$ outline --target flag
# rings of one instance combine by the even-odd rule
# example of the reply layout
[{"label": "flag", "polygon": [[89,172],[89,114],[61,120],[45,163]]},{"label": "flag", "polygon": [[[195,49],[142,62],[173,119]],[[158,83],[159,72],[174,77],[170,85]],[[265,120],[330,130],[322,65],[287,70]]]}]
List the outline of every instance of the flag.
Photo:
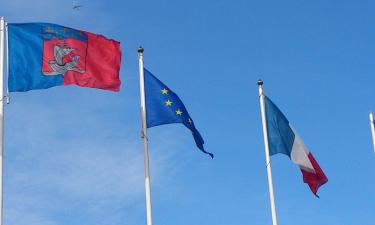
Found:
[{"label": "flag", "polygon": [[317,196],[317,192],[319,187],[327,182],[328,179],[313,156],[307,148],[287,119],[273,102],[265,95],[265,102],[266,120],[270,153],[269,151],[270,156],[279,153],[287,155],[293,162],[299,166],[302,173],[304,182],[308,184],[312,192]]},{"label": "flag", "polygon": [[204,141],[199,132],[196,128],[194,122],[190,116],[183,103],[177,95],[158,79],[146,69],[144,68],[145,93],[146,105],[147,113],[146,118],[147,128],[165,124],[177,123],[181,123],[191,131],[197,146],[201,151],[210,155],[213,159],[213,154],[206,151],[205,150],[203,145]]},{"label": "flag", "polygon": [[103,36],[84,31],[48,23],[31,23],[13,24],[8,24],[9,50],[9,91],[14,92],[22,92],[37,89],[44,89],[56,86],[73,84],[84,87],[96,88],[114,91],[119,91],[120,85],[119,73],[121,60],[121,56],[120,43],[114,40],[108,39]]}]

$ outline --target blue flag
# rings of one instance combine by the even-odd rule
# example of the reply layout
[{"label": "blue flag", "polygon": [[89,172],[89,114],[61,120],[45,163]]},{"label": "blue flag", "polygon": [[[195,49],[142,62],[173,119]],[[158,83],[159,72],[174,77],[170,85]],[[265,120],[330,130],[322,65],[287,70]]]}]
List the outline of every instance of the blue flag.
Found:
[{"label": "blue flag", "polygon": [[205,151],[203,145],[204,141],[199,132],[196,128],[193,121],[180,98],[164,84],[153,75],[149,71],[144,68],[145,91],[147,114],[146,119],[148,128],[156,126],[165,124],[178,123],[182,123],[186,127],[191,130],[192,133],[197,146],[200,150],[209,155],[213,158],[213,154]]}]

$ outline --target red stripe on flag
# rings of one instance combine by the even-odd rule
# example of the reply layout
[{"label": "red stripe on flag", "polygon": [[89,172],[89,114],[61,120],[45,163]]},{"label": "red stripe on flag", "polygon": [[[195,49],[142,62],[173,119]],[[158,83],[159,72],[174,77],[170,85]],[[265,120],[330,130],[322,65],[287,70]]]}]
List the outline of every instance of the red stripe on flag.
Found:
[{"label": "red stripe on flag", "polygon": [[312,192],[318,197],[317,192],[319,188],[319,187],[328,182],[328,179],[313,156],[310,152],[308,155],[308,157],[315,171],[315,173],[312,173],[314,172],[304,170],[304,168],[300,167],[303,177],[304,183],[307,183],[309,186]]}]

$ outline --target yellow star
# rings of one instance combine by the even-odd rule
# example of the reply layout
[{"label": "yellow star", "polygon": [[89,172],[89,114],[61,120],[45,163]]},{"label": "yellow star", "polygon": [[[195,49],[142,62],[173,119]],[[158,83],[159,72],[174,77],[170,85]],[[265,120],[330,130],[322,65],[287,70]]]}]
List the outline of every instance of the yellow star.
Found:
[{"label": "yellow star", "polygon": [[177,109],[176,111],[176,115],[180,115],[181,116],[183,112],[181,111],[179,110],[181,109]]},{"label": "yellow star", "polygon": [[46,32],[49,33],[53,33],[54,30],[50,27],[47,27]]},{"label": "yellow star", "polygon": [[166,106],[171,106],[172,104],[172,102],[168,99],[165,103]]},{"label": "yellow star", "polygon": [[165,88],[164,87],[161,91],[162,94],[164,95],[168,94],[168,90]]},{"label": "yellow star", "polygon": [[191,118],[188,118],[188,121],[191,125],[193,122]]}]

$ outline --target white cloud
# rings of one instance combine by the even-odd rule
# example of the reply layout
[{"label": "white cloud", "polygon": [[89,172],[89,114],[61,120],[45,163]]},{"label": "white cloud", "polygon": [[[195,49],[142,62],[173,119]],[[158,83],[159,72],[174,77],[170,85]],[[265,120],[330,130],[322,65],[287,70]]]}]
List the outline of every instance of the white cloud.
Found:
[{"label": "white cloud", "polygon": [[9,210],[7,214],[5,220],[7,224],[27,225],[55,225],[57,224],[47,218],[44,217],[37,214],[24,212],[16,210]]},{"label": "white cloud", "polygon": [[[143,146],[139,134],[138,124],[134,125],[121,126],[121,129],[106,129],[106,123],[117,120],[122,123],[121,118],[113,118],[94,111],[98,108],[115,103],[107,99],[105,103],[84,107],[92,103],[83,103],[79,100],[69,102],[55,103],[51,105],[45,102],[28,101],[18,96],[6,110],[6,144],[5,155],[6,159],[5,182],[5,223],[10,224],[46,225],[75,224],[89,224],[116,223],[126,215],[126,221],[122,223],[132,225],[132,217],[144,214],[144,187]],[[157,183],[165,179],[173,179],[173,174],[180,168],[172,158],[175,153],[174,142],[158,140],[152,140],[152,149],[150,149],[152,184],[153,193],[166,191]],[[59,97],[53,90],[49,96],[52,100]],[[84,106],[79,108],[73,108],[77,103]],[[85,95],[80,97],[85,100]]]}]

